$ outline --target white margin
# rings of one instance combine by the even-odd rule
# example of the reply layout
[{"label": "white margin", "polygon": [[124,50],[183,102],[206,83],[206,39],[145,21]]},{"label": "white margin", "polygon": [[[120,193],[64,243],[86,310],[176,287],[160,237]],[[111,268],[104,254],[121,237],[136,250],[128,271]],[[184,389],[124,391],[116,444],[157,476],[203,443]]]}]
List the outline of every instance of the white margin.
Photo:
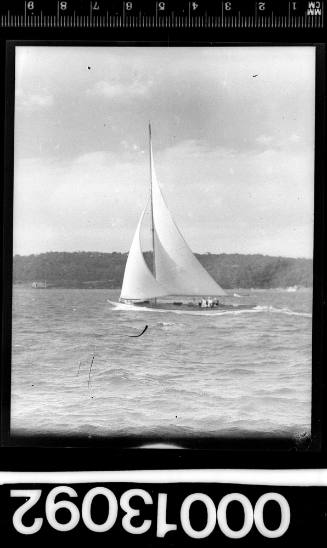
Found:
[{"label": "white margin", "polygon": [[51,484],[102,483],[156,483],[160,484],[167,483],[197,483],[253,485],[280,486],[297,486],[301,487],[312,486],[327,486],[327,469],[296,469],[292,470],[230,469],[173,469],[171,470],[147,470],[103,471],[85,471],[45,472],[0,472],[0,484],[30,484],[44,483]]}]

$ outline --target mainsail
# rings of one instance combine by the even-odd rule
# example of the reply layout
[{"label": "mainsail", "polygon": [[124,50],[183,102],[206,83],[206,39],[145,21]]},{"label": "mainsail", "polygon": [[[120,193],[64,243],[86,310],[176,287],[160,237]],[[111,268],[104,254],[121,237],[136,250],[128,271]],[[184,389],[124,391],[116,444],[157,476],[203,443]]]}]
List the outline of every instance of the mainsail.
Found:
[{"label": "mainsail", "polygon": [[121,300],[141,300],[172,295],[191,296],[211,295],[212,296],[225,295],[224,291],[207,272],[194,255],[181,234],[172,217],[162,195],[154,169],[153,156],[150,129],[150,168],[151,190],[151,216],[152,220],[154,269],[153,274],[146,264],[142,252],[140,233],[146,209],[142,213],[139,223],[136,230],[126,265],[121,295]]}]

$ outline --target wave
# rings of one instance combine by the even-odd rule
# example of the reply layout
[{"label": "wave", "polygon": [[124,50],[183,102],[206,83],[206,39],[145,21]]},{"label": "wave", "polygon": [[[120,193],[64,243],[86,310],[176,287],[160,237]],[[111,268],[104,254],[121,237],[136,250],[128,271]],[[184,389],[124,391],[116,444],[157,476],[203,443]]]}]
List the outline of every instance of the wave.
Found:
[{"label": "wave", "polygon": [[312,317],[311,313],[296,311],[294,311],[286,307],[282,308],[277,308],[273,306],[269,305],[259,305],[253,308],[256,310],[266,312],[277,313],[295,316],[308,317]]},{"label": "wave", "polygon": [[165,332],[171,332],[184,330],[185,326],[185,324],[181,322],[156,322],[154,327]]},{"label": "wave", "polygon": [[112,311],[123,311],[161,313],[171,313],[179,315],[207,316],[212,317],[214,316],[235,315],[257,313],[263,312],[264,313],[274,313],[294,316],[307,317],[311,318],[313,314],[304,312],[294,311],[286,307],[284,308],[279,308],[269,305],[258,305],[251,308],[241,309],[227,310],[204,310],[200,311],[181,310],[153,308],[137,306],[137,308],[133,305],[122,303],[118,303],[108,300],[109,303],[114,307]]}]

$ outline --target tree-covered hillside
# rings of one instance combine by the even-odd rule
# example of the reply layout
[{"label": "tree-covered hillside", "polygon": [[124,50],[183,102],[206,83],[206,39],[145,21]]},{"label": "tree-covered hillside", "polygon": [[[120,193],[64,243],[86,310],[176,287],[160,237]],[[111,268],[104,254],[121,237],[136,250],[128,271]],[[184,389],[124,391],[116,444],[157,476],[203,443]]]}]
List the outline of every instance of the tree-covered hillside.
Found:
[{"label": "tree-covered hillside", "polygon": [[[67,253],[63,252],[50,252],[37,255],[22,256],[16,255],[13,260],[13,283],[31,284],[35,281],[41,281],[46,280],[48,286],[82,288],[92,287],[101,288],[117,288],[121,287],[127,257],[127,253],[112,252],[114,253],[84,252]],[[264,288],[285,287],[297,285],[307,287],[312,286],[312,259],[299,259],[261,255],[221,254],[217,255],[208,253],[195,255],[217,282],[224,288]],[[145,253],[147,262],[151,262],[151,253]]]}]

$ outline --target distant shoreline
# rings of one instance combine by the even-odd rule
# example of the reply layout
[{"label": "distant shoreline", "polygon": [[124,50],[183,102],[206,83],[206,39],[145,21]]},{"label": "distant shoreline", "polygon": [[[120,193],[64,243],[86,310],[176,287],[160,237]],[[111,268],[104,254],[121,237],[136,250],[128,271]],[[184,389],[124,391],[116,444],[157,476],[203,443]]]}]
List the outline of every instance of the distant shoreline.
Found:
[{"label": "distant shoreline", "polygon": [[[37,255],[21,256],[15,255],[13,259],[13,283],[28,286],[35,283],[49,287],[78,288],[121,289],[128,254],[116,252],[111,253],[89,252],[50,252]],[[266,255],[218,254],[205,253],[207,254],[195,254],[198,260],[218,284],[225,289],[237,289],[241,288],[248,290],[252,288],[263,289],[313,287],[313,259],[274,257]],[[145,252],[144,257],[150,269],[152,264],[152,253]]]},{"label": "distant shoreline", "polygon": [[[37,290],[66,289],[81,290],[79,289],[92,290],[105,290],[118,291],[122,288],[117,288],[107,287],[103,285],[97,285],[90,283],[90,285],[84,284],[83,286],[63,285],[50,284],[46,287],[34,288],[31,283],[23,282],[17,282],[12,284],[14,288],[30,289]],[[239,292],[274,291],[289,292],[312,291],[312,286],[299,286],[294,290],[292,285],[287,287],[270,287],[262,288],[258,287],[248,288],[237,288],[239,287],[225,289],[228,293],[234,291]],[[242,294],[239,296],[247,296]]]}]

